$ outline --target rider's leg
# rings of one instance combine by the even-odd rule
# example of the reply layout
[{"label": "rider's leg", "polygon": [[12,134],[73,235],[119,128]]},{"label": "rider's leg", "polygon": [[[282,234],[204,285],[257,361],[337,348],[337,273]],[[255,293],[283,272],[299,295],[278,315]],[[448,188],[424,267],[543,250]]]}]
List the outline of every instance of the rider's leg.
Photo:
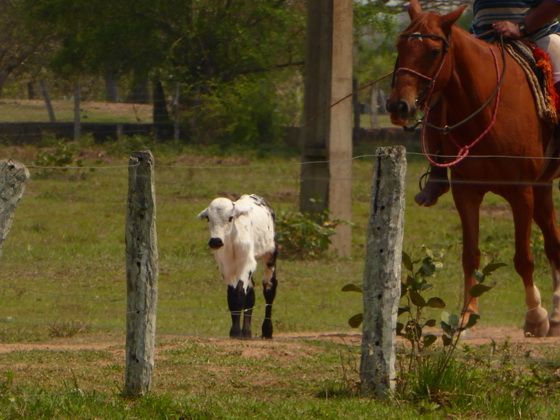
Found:
[{"label": "rider's leg", "polygon": [[[415,201],[418,205],[428,207],[436,204],[439,197],[449,190],[449,181],[447,175],[447,168],[431,164],[427,173],[428,177],[424,186],[421,190],[415,197]],[[431,155],[433,160],[439,163],[443,163],[443,159],[437,156],[441,154],[442,150],[442,134],[438,131],[427,127],[425,133],[428,151]],[[444,119],[445,109],[445,104],[440,102],[432,111],[429,115],[429,122],[437,126],[441,126],[445,125]]]},{"label": "rider's leg", "polygon": [[[419,193],[414,197],[415,201],[418,205],[427,207],[435,205],[437,202],[439,197],[449,190],[449,181],[447,175],[447,168],[431,164],[427,174],[428,176],[426,183]],[[440,149],[430,147],[430,151],[435,151],[432,156],[433,156],[439,153]],[[433,159],[437,162],[443,160],[437,156]]]}]

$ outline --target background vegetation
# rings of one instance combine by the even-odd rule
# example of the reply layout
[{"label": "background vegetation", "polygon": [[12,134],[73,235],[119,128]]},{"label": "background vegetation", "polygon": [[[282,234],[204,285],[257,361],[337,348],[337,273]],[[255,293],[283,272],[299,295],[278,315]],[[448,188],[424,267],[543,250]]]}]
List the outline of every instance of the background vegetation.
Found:
[{"label": "background vegetation", "polygon": [[[54,100],[70,99],[78,88],[83,101],[154,103],[153,120],[161,124],[178,117],[182,126],[183,142],[229,145],[233,143],[255,147],[274,144],[282,138],[282,126],[300,126],[307,15],[305,0],[274,0],[250,1],[210,0],[202,2],[193,0],[160,0],[76,2],[72,0],[0,0],[0,20],[3,30],[0,40],[4,52],[0,57],[0,96],[5,98],[40,99],[42,85]],[[394,39],[397,30],[408,22],[401,16],[404,5],[385,1],[356,1],[355,6],[355,78],[358,87],[391,72],[395,60]],[[423,6],[443,10],[454,4],[429,0]],[[369,105],[371,92],[367,90],[360,93],[360,102]],[[385,79],[379,87],[388,92],[389,81]],[[0,103],[0,121],[11,121],[2,115]],[[175,114],[176,97],[180,111]]]}]

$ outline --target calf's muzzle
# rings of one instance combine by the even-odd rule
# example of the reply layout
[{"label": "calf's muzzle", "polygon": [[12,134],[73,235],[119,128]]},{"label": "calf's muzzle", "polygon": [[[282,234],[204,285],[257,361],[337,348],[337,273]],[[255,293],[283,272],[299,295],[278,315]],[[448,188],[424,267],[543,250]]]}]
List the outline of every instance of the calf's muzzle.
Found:
[{"label": "calf's muzzle", "polygon": [[212,237],[209,241],[208,244],[210,248],[215,250],[220,248],[223,247],[224,244],[221,238]]}]

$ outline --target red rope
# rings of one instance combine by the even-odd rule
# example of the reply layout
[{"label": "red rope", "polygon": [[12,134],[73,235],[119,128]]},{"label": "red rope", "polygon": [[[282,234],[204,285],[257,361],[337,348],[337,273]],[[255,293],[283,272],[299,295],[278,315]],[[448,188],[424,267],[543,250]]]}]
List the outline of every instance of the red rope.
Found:
[{"label": "red rope", "polygon": [[[459,150],[458,151],[456,159],[448,163],[439,163],[432,158],[427,150],[425,139],[425,132],[426,126],[424,123],[422,130],[422,140],[421,140],[423,152],[430,164],[440,167],[449,167],[457,164],[467,157],[471,148],[475,146],[478,142],[484,138],[493,127],[496,120],[500,96],[500,89],[499,87],[496,96],[496,102],[492,119],[489,126],[483,131],[483,133],[470,144],[462,147],[453,137],[450,132],[447,132],[450,138]],[[493,50],[490,48],[494,61],[498,82],[500,77],[498,64],[496,56]],[[425,121],[427,120],[430,108],[426,107]]]}]

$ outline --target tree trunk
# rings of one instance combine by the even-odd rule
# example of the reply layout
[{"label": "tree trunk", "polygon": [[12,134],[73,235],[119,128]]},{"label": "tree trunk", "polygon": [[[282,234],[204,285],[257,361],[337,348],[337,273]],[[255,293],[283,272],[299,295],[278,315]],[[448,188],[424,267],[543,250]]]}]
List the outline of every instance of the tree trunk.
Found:
[{"label": "tree trunk", "polygon": [[153,88],[153,121],[155,125],[163,124],[167,124],[170,122],[170,118],[166,103],[164,90],[161,81],[155,81]]},{"label": "tree trunk", "polygon": [[74,98],[74,125],[73,138],[75,142],[79,139],[81,132],[81,126],[80,128],[81,120],[81,112],[80,108],[81,100],[81,88],[79,84],[75,85]]},{"label": "tree trunk", "polygon": [[106,101],[109,102],[118,102],[118,84],[115,78],[109,75],[104,76],[105,83]]},{"label": "tree trunk", "polygon": [[50,122],[56,122],[56,120],[53,108],[50,99],[48,92],[45,86],[44,81],[40,80],[42,81],[39,81],[39,86],[42,94],[44,98],[48,113]]}]

